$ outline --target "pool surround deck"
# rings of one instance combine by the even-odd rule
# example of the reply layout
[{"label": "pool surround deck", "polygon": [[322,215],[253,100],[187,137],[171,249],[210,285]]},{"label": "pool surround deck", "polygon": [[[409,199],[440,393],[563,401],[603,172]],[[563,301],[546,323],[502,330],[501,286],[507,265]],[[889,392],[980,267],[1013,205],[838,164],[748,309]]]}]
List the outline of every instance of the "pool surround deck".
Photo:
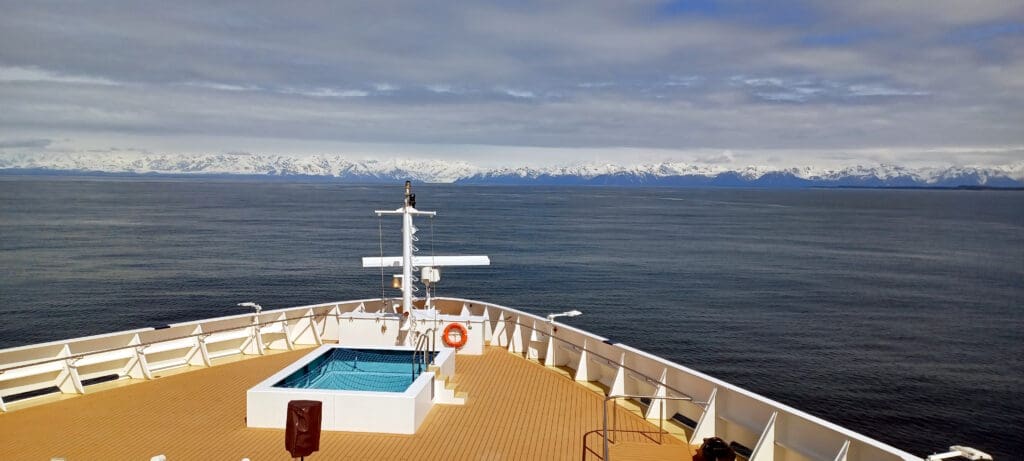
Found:
[{"label": "pool surround deck", "polygon": [[[0,414],[0,433],[4,434],[0,459],[48,459],[59,456],[70,460],[146,459],[162,453],[170,460],[203,459],[286,459],[283,430],[246,428],[246,390],[313,350],[308,348],[219,362],[212,367],[190,367],[160,374],[152,381],[130,380],[90,387],[85,395],[13,403],[11,412]],[[414,435],[344,432],[323,432],[320,454],[343,459],[600,460],[603,394],[574,381],[559,369],[547,367],[501,348],[487,347],[483,356],[458,355],[454,384],[469,395],[465,405],[435,405]],[[693,449],[682,440],[680,427],[666,427],[672,433],[659,438],[657,426],[641,417],[629,404],[619,407],[613,447],[614,460],[671,458],[689,459]]]}]

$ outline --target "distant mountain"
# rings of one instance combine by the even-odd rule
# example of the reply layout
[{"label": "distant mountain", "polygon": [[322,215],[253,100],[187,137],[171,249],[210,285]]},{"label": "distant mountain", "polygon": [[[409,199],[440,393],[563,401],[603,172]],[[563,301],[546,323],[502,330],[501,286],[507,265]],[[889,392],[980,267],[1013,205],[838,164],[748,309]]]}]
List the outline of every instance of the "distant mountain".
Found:
[{"label": "distant mountain", "polygon": [[780,168],[761,166],[730,167],[681,163],[663,163],[626,166],[611,164],[590,164],[543,168],[528,167],[484,169],[467,163],[436,160],[351,160],[339,155],[314,155],[302,156],[250,154],[166,155],[115,152],[102,154],[49,154],[0,156],[0,172],[8,174],[45,173],[75,173],[193,175],[253,175],[273,177],[309,177],[354,182],[389,182],[409,180],[420,182],[493,185],[598,185],[696,187],[758,187],[781,188],[818,187],[993,187],[1024,188],[1024,162],[992,167],[953,166],[912,169],[897,165],[852,166],[840,169],[818,169],[810,167]]},{"label": "distant mountain", "polygon": [[732,169],[673,163],[619,167],[612,165],[541,169],[523,168],[483,171],[455,181],[460,184],[551,185],[607,185],[630,186],[715,187],[758,187],[781,188],[818,187],[980,187],[1015,188],[1024,187],[1024,161],[1014,164],[996,167],[955,167],[911,169],[894,165],[854,166],[836,170],[817,170],[809,167],[781,169],[754,166]]},{"label": "distant mountain", "polygon": [[300,156],[249,154],[165,155],[106,153],[102,155],[76,154],[59,154],[0,156],[0,170],[8,170],[101,173],[195,175],[203,174],[331,177],[352,182],[391,182],[397,180],[406,180],[449,183],[478,172],[477,168],[465,162],[456,162],[405,160],[375,160],[353,161],[340,156],[318,155]]}]

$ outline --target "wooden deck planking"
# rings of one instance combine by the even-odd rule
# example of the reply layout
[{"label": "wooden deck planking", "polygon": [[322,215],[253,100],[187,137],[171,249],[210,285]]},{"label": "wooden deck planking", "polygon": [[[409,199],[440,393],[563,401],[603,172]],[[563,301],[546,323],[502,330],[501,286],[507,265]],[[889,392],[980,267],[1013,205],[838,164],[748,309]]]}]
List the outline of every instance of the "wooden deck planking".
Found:
[{"label": "wooden deck planking", "polygon": [[[288,459],[281,430],[245,428],[245,390],[309,352],[305,349],[227,363],[183,373],[171,373],[158,379],[23,408],[0,415],[0,459],[48,459],[61,456],[71,461],[119,459],[146,459],[157,454],[166,454],[169,460],[216,459]],[[591,448],[600,453],[602,428],[602,396],[541,365],[497,348],[487,348],[484,357],[457,356],[457,373],[453,381],[469,395],[465,406],[435,405],[415,436],[324,431],[319,456],[349,459],[579,460],[600,458],[583,454],[584,435]],[[675,453],[688,453],[688,447],[678,439],[665,435],[663,448],[655,451],[656,443],[637,433],[618,432],[618,453],[636,446],[644,453],[662,452],[676,444]],[[635,415],[620,411],[618,429],[626,431],[657,431],[655,426]]]},{"label": "wooden deck planking", "polygon": [[614,461],[650,461],[691,459],[691,453],[688,447],[681,445],[661,445],[638,442],[625,442],[616,444],[609,449],[609,458]]}]

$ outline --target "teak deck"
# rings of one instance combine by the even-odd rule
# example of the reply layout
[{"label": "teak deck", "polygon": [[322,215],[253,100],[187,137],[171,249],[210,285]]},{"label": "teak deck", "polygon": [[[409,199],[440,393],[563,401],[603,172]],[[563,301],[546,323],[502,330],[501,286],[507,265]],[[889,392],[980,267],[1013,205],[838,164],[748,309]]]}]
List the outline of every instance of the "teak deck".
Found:
[{"label": "teak deck", "polygon": [[[86,394],[22,408],[0,415],[0,460],[20,460],[64,458],[70,461],[101,460],[147,460],[161,453],[170,461],[210,459],[237,460],[247,457],[254,461],[291,459],[284,447],[283,430],[246,428],[246,390],[311,350],[304,349],[170,373],[157,379]],[[322,433],[320,450],[308,459],[395,460],[598,460],[602,449],[602,395],[568,379],[565,375],[498,348],[488,348],[483,356],[457,356],[455,382],[458,391],[469,393],[464,406],[435,405],[415,435],[332,432]],[[657,426],[619,406],[612,456],[615,461],[631,459],[690,460],[690,447],[676,437],[666,435],[659,446]]]}]

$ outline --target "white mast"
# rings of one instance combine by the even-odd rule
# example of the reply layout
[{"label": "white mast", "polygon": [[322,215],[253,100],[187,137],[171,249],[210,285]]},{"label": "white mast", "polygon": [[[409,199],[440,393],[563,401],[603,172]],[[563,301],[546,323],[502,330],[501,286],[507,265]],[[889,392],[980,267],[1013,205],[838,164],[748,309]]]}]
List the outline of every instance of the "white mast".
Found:
[{"label": "white mast", "polygon": [[404,212],[403,215],[403,274],[402,281],[403,303],[403,308],[405,312],[409,312],[412,307],[412,238],[414,233],[413,229],[411,209],[414,210],[409,204],[410,187],[408,181],[406,187]]},{"label": "white mast", "polygon": [[363,267],[387,267],[402,266],[402,274],[403,310],[409,313],[413,307],[413,284],[414,280],[413,267],[417,264],[432,266],[456,266],[489,265],[489,258],[485,256],[449,256],[413,257],[413,242],[416,229],[413,223],[413,216],[435,216],[437,212],[429,211],[420,211],[415,208],[415,196],[411,192],[411,182],[406,180],[404,202],[402,207],[396,210],[375,210],[377,216],[390,215],[402,215],[403,219],[402,231],[403,243],[403,253],[401,259],[394,257],[363,257]]},{"label": "white mast", "polygon": [[[406,180],[405,187],[404,202],[402,207],[394,211],[384,210],[376,210],[375,213],[379,216],[401,214],[403,218],[402,234],[403,238],[403,250],[402,261],[403,273],[402,278],[403,308],[404,312],[410,312],[413,306],[412,302],[413,280],[413,249],[412,240],[416,231],[413,225],[413,215],[436,216],[435,212],[420,211],[415,208],[415,196],[411,194],[411,182]],[[384,265],[383,257],[380,265]],[[364,260],[364,267],[373,267],[366,265]]]}]

